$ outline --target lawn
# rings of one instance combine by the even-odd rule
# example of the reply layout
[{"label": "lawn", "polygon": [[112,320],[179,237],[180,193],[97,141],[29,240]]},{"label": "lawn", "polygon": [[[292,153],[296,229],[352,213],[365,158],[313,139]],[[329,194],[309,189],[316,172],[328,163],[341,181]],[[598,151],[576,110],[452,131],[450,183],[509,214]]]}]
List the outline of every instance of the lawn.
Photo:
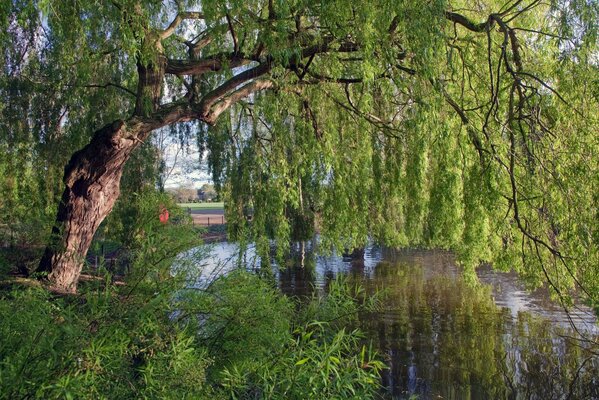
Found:
[{"label": "lawn", "polygon": [[178,203],[178,207],[179,206],[186,209],[190,208],[193,210],[202,210],[219,209],[223,209],[224,207],[224,203],[222,202],[207,202],[205,203]]}]

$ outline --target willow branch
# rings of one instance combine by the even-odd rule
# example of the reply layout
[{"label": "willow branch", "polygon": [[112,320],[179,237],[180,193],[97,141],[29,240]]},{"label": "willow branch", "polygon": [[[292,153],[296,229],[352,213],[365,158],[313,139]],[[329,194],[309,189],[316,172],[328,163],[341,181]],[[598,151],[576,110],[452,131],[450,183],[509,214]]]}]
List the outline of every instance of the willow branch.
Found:
[{"label": "willow branch", "polygon": [[131,90],[123,86],[113,83],[109,82],[107,83],[102,85],[98,84],[92,84],[82,85],[82,87],[91,88],[101,88],[105,89],[109,87],[113,87],[121,90],[135,97],[137,96],[137,94]]},{"label": "willow branch", "polygon": [[270,80],[256,80],[245,85],[233,92],[222,100],[213,105],[210,110],[206,115],[202,115],[202,120],[211,125],[215,123],[220,114],[226,110],[232,105],[253,93],[272,88],[275,84]]},{"label": "willow branch", "polygon": [[230,16],[227,12],[226,17],[226,18],[229,30],[233,41],[234,49],[234,53],[237,54],[239,50],[238,42],[236,33],[235,32]]},{"label": "willow branch", "polygon": [[476,23],[472,21],[466,17],[460,14],[449,11],[445,11],[445,18],[457,24],[461,25],[471,31],[476,32],[483,32],[489,30],[493,24],[493,20],[490,16],[486,21],[480,23]]},{"label": "willow branch", "polygon": [[521,27],[513,27],[512,30],[517,30],[547,36],[558,39],[562,40],[566,40],[568,38],[553,33],[536,30],[533,29],[529,29]]}]

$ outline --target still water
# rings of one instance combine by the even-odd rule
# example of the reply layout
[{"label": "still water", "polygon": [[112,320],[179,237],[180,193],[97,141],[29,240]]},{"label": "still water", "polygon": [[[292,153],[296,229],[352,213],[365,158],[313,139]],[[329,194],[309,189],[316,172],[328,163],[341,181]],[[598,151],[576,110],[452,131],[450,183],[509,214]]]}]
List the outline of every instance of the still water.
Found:
[{"label": "still water", "polygon": [[[389,367],[383,374],[384,397],[398,399],[599,399],[599,332],[596,319],[591,310],[582,306],[575,307],[567,313],[550,299],[545,291],[527,292],[514,274],[494,272],[488,267],[477,271],[481,285],[466,284],[450,253],[435,251],[398,251],[372,247],[367,248],[363,260],[344,259],[340,256],[315,256],[311,243],[295,244],[292,250],[292,258],[284,269],[274,271],[281,290],[288,295],[299,296],[311,295],[315,291],[324,291],[331,280],[342,274],[363,286],[368,294],[383,289],[386,294],[380,311],[361,316],[361,328]],[[252,249],[240,256],[235,245],[227,243],[213,245],[209,264],[204,267],[203,279],[208,280],[235,267],[240,259],[250,267],[259,263]]]}]

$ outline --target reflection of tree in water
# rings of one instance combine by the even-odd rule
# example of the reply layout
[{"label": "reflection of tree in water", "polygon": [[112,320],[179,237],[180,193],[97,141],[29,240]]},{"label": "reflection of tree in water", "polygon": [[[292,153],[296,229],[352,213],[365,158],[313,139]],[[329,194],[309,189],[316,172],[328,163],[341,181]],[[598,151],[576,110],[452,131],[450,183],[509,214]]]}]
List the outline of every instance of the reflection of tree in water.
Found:
[{"label": "reflection of tree in water", "polygon": [[596,350],[570,337],[571,333],[563,329],[559,330],[553,327],[549,322],[533,317],[527,313],[520,313],[512,328],[512,332],[518,332],[505,335],[511,342],[505,355],[504,370],[504,379],[508,387],[524,398],[553,399],[599,399],[599,358]]},{"label": "reflection of tree in water", "polygon": [[382,263],[376,268],[373,280],[365,282],[371,289],[384,287],[388,289],[384,312],[370,316],[364,322],[364,328],[378,345],[390,368],[384,376],[384,383],[395,398],[407,398],[413,394],[424,398],[496,398],[525,399],[599,398],[599,362],[589,351],[571,340],[558,336],[551,323],[521,312],[515,322],[507,310],[500,309],[494,304],[488,287],[467,285],[461,279],[444,275],[425,276],[421,266]]},{"label": "reflection of tree in water", "polygon": [[291,246],[289,255],[285,267],[279,269],[279,285],[285,294],[295,296],[310,296],[313,292],[316,281],[316,257],[313,250],[313,241],[305,241],[303,242],[296,242]]}]

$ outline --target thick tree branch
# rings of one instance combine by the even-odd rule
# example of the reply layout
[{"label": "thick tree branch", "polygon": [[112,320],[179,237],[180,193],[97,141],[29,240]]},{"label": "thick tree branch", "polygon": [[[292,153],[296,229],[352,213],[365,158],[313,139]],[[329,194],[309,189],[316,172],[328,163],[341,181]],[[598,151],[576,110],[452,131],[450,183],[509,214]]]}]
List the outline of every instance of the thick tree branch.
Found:
[{"label": "thick tree branch", "polygon": [[[273,87],[274,83],[269,80],[257,80],[246,84],[240,88],[236,87],[267,73],[271,69],[267,63],[245,71],[230,79],[214,90],[206,95],[199,104],[191,104],[187,101],[180,101],[162,105],[158,110],[148,117],[135,116],[128,121],[128,125],[137,127],[131,131],[142,132],[148,132],[174,123],[200,120],[211,125],[215,123],[218,116],[233,104],[253,93]],[[144,138],[137,138],[138,141]]]},{"label": "thick tree branch", "polygon": [[[247,57],[240,57],[236,52],[212,56],[212,58],[196,60],[168,60],[165,72],[168,74],[180,75],[198,75],[212,71],[219,71],[225,67],[234,68],[245,65],[253,61],[259,61],[259,54],[263,51],[258,49],[253,56]],[[324,38],[321,43],[309,46],[302,49],[299,55],[300,59],[313,57],[315,55],[321,53],[325,53],[331,50],[331,45],[334,41],[334,38],[329,36]],[[354,52],[360,49],[358,44],[348,41],[344,41],[335,52]],[[193,51],[196,45],[191,45],[187,43]]]},{"label": "thick tree branch", "polygon": [[179,76],[188,75],[200,75],[209,72],[219,71],[226,67],[227,68],[234,68],[249,64],[250,63],[255,60],[249,58],[239,57],[233,54],[225,54],[221,55],[218,55],[211,58],[196,60],[180,60],[168,59],[165,73]]},{"label": "thick tree branch", "polygon": [[229,108],[230,106],[253,93],[272,88],[274,85],[273,81],[269,80],[257,80],[243,86],[212,106],[210,111],[206,115],[202,115],[201,119],[209,125],[213,125],[222,112]]},{"label": "thick tree branch", "polygon": [[[199,119],[197,111],[186,101],[179,101],[162,105],[158,110],[153,113],[148,117],[135,116],[126,122],[131,132],[141,132],[148,133],[152,131],[174,123],[191,121]],[[145,137],[138,137],[139,140],[143,140]]]},{"label": "thick tree branch", "polygon": [[241,84],[259,77],[267,73],[271,70],[272,66],[271,62],[265,62],[255,67],[240,73],[227,81],[212,91],[205,95],[200,104],[200,111],[201,115],[208,115],[212,106],[218,102],[231,91]]},{"label": "thick tree branch", "polygon": [[460,14],[449,11],[445,11],[445,18],[453,22],[461,25],[471,31],[476,32],[483,32],[491,28],[493,24],[493,20],[490,16],[485,22],[477,23],[472,21],[466,17]]},{"label": "thick tree branch", "polygon": [[[173,104],[166,107],[162,107],[154,117],[151,124],[157,127],[163,126],[169,121],[181,122],[195,119],[199,119],[209,124],[214,124],[219,115],[236,102],[252,93],[273,87],[273,82],[268,80],[254,80],[268,73],[272,67],[272,60],[268,59],[255,67],[242,72],[231,78],[215,89],[205,95],[199,105],[189,106],[182,104]],[[236,56],[235,53],[219,57],[194,61],[190,60],[168,60],[166,65],[165,72],[179,76],[186,75],[192,75],[196,76],[209,71],[218,71],[224,68],[233,68],[246,65],[255,60]],[[335,39],[331,37],[326,37],[321,43],[304,48],[298,56],[298,60],[292,62],[284,67],[291,68],[296,67],[300,60],[306,58],[312,59],[317,54],[327,52],[331,49],[331,45]],[[349,41],[341,44],[335,51],[340,52],[353,52],[359,50],[359,46]],[[339,83],[360,82],[356,79],[342,79]],[[253,80],[254,82],[246,83]]]},{"label": "thick tree branch", "polygon": [[178,13],[176,17],[166,29],[159,33],[160,38],[164,40],[172,35],[183,20],[188,19],[203,19],[204,15],[199,12],[182,12]]},{"label": "thick tree branch", "polygon": [[196,53],[197,54],[202,49],[207,46],[213,41],[213,37],[208,35],[204,37],[196,39],[196,41],[191,43],[190,44],[190,49]]}]

